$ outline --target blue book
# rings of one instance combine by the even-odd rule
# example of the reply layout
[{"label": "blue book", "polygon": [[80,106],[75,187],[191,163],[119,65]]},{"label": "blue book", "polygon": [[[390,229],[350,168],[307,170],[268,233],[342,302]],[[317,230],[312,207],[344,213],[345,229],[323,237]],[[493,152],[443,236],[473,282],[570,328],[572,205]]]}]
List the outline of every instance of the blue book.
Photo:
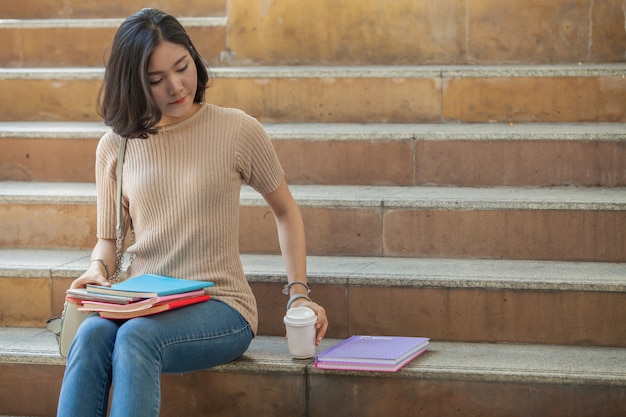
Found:
[{"label": "blue book", "polygon": [[150,274],[143,274],[112,285],[109,287],[90,284],[87,285],[87,292],[92,293],[112,295],[129,297],[144,298],[160,297],[168,295],[179,294],[202,289],[213,286],[213,282],[205,281],[188,280]]}]

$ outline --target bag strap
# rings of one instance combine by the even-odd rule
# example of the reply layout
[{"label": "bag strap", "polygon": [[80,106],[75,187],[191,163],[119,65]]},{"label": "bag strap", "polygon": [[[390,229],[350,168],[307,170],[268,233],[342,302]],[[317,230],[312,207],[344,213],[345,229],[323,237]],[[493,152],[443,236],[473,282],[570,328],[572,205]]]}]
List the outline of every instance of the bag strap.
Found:
[{"label": "bag strap", "polygon": [[117,166],[116,173],[116,234],[121,234],[122,230],[122,184],[123,166],[125,155],[126,146],[127,140],[126,138],[122,138],[120,143]]},{"label": "bag strap", "polygon": [[125,155],[127,140],[127,138],[122,138],[120,143],[116,173],[116,268],[114,274],[111,276],[110,280],[115,283],[119,282],[120,277],[123,266],[123,238],[124,240],[123,229],[122,202],[122,186],[123,166]]}]

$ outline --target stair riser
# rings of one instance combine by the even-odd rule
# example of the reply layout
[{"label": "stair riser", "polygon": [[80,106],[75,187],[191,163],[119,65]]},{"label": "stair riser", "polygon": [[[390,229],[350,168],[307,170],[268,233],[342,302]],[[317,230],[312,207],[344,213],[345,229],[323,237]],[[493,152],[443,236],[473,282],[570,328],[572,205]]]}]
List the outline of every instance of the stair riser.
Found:
[{"label": "stair riser", "polygon": [[[306,376],[299,374],[260,372],[199,372],[187,374],[166,375],[162,376],[162,407],[160,415],[166,417],[209,416],[237,417],[242,416],[270,417],[281,416],[306,416],[308,393]],[[212,388],[207,395],[206,387]],[[198,387],[205,387],[199,391]]]},{"label": "stair riser", "polygon": [[0,138],[0,146],[2,150],[0,157],[0,181],[33,181],[56,182],[95,182],[95,155],[98,139],[11,138]]},{"label": "stair riser", "polygon": [[[122,2],[95,2],[80,0],[63,0],[60,5],[58,0],[22,0],[18,2],[7,1],[0,3],[0,16],[6,19],[39,19],[62,18],[124,18],[146,6],[146,0],[126,0]],[[226,14],[226,6],[227,0],[152,0],[149,5],[179,17],[186,16],[220,16]]]},{"label": "stair riser", "polygon": [[[198,372],[187,374],[164,374],[162,378],[162,401],[160,415],[164,417],[181,417],[197,415],[239,416],[245,415],[266,416],[291,416],[304,415],[306,408],[306,380],[302,373],[288,373]],[[63,374],[65,367],[60,365],[47,365],[0,363],[0,415],[25,415],[50,416],[55,415]],[[206,386],[212,386],[210,390],[206,391]],[[268,388],[259,390],[260,386]]]},{"label": "stair riser", "polygon": [[234,61],[268,64],[340,64],[344,65],[375,64],[464,64],[622,62],[626,38],[621,0],[574,4],[568,0],[559,0],[548,2],[502,2],[497,0],[424,2],[365,0],[325,0],[301,4],[294,8],[291,0],[273,1],[271,7],[250,7],[250,2],[245,0],[230,1],[229,18],[229,49],[235,54]]},{"label": "stair riser", "polygon": [[[410,185],[503,186],[552,186],[565,185],[610,187],[626,186],[626,141],[585,141],[519,140],[507,141],[475,140],[392,140],[388,141],[312,140],[275,140],[274,144],[290,184],[351,185]],[[95,153],[97,138],[91,139],[23,138],[0,138],[0,179],[17,181],[74,182],[93,182]],[[50,155],[63,155],[63,158],[51,158]]]},{"label": "stair riser", "polygon": [[[109,54],[112,40],[117,27],[101,28],[65,28],[31,29],[27,28],[5,29],[0,28],[0,38],[11,40],[6,47],[0,50],[0,65],[7,67],[51,67],[80,66],[103,67]],[[224,27],[192,27],[187,30],[193,39],[210,39],[212,42],[202,42],[197,45],[200,54],[211,66],[219,62],[220,53],[224,50],[226,33]]]},{"label": "stair riser", "polygon": [[[616,262],[626,262],[626,238],[623,233],[626,223],[626,217],[622,211],[590,210],[452,210],[404,209],[309,207],[305,205],[302,209],[306,229],[308,252],[312,255],[342,255],[453,258],[494,258],[548,260]],[[36,249],[59,248],[89,249],[94,245],[95,227],[95,204],[0,204],[0,230],[5,231],[0,238],[0,248],[31,248]],[[240,214],[240,248],[243,253],[277,253],[278,247],[274,220],[268,207],[242,206]]]},{"label": "stair riser", "polygon": [[[623,110],[623,104],[626,100],[626,79],[619,77],[590,76],[586,77],[546,77],[444,78],[335,78],[220,78],[207,93],[207,101],[221,106],[241,108],[264,122],[349,122],[364,123],[387,122],[411,123],[453,121],[468,122],[626,122],[626,114]],[[96,98],[100,83],[100,79],[40,79],[2,78],[0,84],[0,113],[4,121],[38,120],[47,121],[99,121],[96,111]]]},{"label": "stair riser", "polygon": [[[626,414],[626,388],[619,386],[610,386],[543,384],[419,378],[375,377],[371,374],[337,375],[331,372],[308,375],[284,373],[204,372],[163,376],[161,416],[168,417],[217,414],[224,417],[245,415],[266,416],[298,416],[325,417],[330,415],[353,416],[382,416],[393,410],[393,415],[401,417],[467,415],[487,415],[496,417],[513,415],[526,417],[537,416],[617,417]],[[0,364],[0,384],[3,400],[0,404],[0,413],[7,415],[54,415],[64,367],[60,365],[5,364]]]},{"label": "stair riser", "polygon": [[[621,319],[626,313],[626,293],[613,292],[470,289],[456,288],[425,288],[328,285],[317,284],[314,299],[322,300],[331,321],[327,336],[333,338],[343,338],[356,334],[425,336],[441,341],[531,343],[542,344],[583,345],[626,347],[626,330]],[[0,278],[3,290],[0,297],[3,307],[0,326],[31,327],[44,327],[47,318],[61,314],[65,291],[80,272],[72,277],[50,279],[46,277],[32,278],[26,277]],[[251,282],[258,303],[259,313],[259,335],[285,336],[285,329],[282,320],[285,313],[286,298],[280,292],[282,285],[275,283]],[[35,299],[42,301],[34,305],[14,300]]]},{"label": "stair riser", "polygon": [[549,260],[617,262],[626,261],[626,238],[623,233],[626,223],[626,217],[622,211],[534,210],[480,210],[474,211],[452,210],[389,210],[384,215],[384,252],[386,256],[490,258]]},{"label": "stair riser", "polygon": [[626,78],[621,76],[604,78],[590,77],[565,77],[543,78],[536,77],[528,78],[520,77],[515,79],[501,78],[461,78],[447,80],[443,93],[443,115],[445,120],[456,120],[466,122],[506,121],[511,122],[543,122],[552,121],[595,122],[611,121],[620,122],[626,121],[624,106],[626,102]]},{"label": "stair riser", "polygon": [[521,291],[466,289],[426,289],[351,287],[350,292],[349,314],[350,334],[394,334],[429,335],[434,340],[443,340],[477,342],[511,342],[549,344],[614,346],[626,347],[626,330],[621,319],[626,313],[626,293],[551,291]]},{"label": "stair riser", "polygon": [[626,414],[626,403],[623,399],[626,391],[623,387],[598,387],[591,385],[554,385],[495,382],[390,378],[368,378],[358,374],[351,376],[326,374],[320,375],[309,376],[309,416],[365,416],[372,417],[390,415],[388,410],[393,410],[393,416],[406,417],[488,416],[493,417],[507,417],[511,416],[530,417],[538,416],[617,417]]},{"label": "stair riser", "polygon": [[208,101],[231,107],[240,107],[263,120],[279,122],[352,122],[361,123],[384,122],[412,123],[449,121],[474,122],[625,122],[624,103],[626,99],[626,80],[622,77],[592,77],[566,77],[424,78],[352,78],[332,79],[318,78],[286,79],[219,79],[214,89],[208,91]]},{"label": "stair riser", "polygon": [[[413,185],[413,163],[414,141],[290,141],[276,140],[274,145],[290,184],[313,184],[388,185]],[[94,166],[97,137],[92,139],[0,138],[0,146],[3,151],[0,155],[0,179],[17,181],[74,182],[95,182]],[[64,158],[50,158],[50,155],[64,155]]]},{"label": "stair riser", "polygon": [[56,416],[58,397],[65,367],[35,364],[0,363],[0,415],[15,416]]},{"label": "stair riser", "polygon": [[86,249],[94,246],[96,239],[96,214],[95,205],[89,204],[0,204],[0,223],[3,233],[0,239],[0,247],[7,248],[81,248]]},{"label": "stair riser", "polygon": [[[626,260],[626,239],[622,232],[626,226],[626,216],[620,211],[534,210],[422,210],[418,209],[384,210],[377,208],[303,208],[309,254],[411,257],[460,258],[489,258],[621,262]],[[240,246],[243,253],[275,253],[278,246],[273,218],[265,207],[242,209]]]},{"label": "stair riser", "polygon": [[[58,280],[64,283],[57,286],[58,290],[53,294],[51,280],[47,277],[0,277],[0,283],[3,289],[0,296],[3,308],[0,317],[0,326],[33,327],[45,327],[46,320],[53,316],[61,315],[63,308],[64,293],[71,283],[72,279]],[[23,300],[36,300],[36,302],[27,303]]]},{"label": "stair riser", "polygon": [[477,186],[555,186],[564,185],[609,187],[626,185],[626,141],[542,141],[538,140],[506,141],[454,141],[417,141],[415,153],[415,185],[452,185],[472,187]]},{"label": "stair riser", "polygon": [[[615,346],[626,347],[626,330],[621,319],[626,313],[626,293],[587,292],[577,291],[518,291],[510,290],[384,287],[315,285],[315,299],[323,300],[328,316],[332,318],[329,333],[341,338],[356,334],[425,336],[441,341],[532,343],[545,344]],[[253,287],[259,304],[260,334],[282,336],[285,332],[282,322],[286,301],[279,296],[281,286],[277,284],[254,283]]]}]

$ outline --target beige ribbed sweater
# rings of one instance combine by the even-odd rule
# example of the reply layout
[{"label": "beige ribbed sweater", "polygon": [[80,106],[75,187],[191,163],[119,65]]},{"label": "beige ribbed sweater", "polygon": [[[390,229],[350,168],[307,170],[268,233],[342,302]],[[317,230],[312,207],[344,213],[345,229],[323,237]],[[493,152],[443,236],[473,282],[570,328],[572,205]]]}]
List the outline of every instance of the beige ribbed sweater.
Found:
[{"label": "beige ribbed sweater", "polygon": [[[137,239],[127,250],[136,256],[128,272],[129,276],[150,273],[188,279],[213,281],[215,285],[210,291],[212,297],[225,302],[241,313],[256,334],[258,323],[256,302],[244,274],[240,259],[238,244],[239,198],[241,183],[249,184],[261,194],[272,192],[277,188],[284,175],[271,143],[260,123],[239,110],[222,108],[204,103],[195,114],[180,123],[162,128],[147,139],[129,139],[123,170],[123,190],[124,218],[127,229],[130,215]],[[116,167],[120,137],[110,131],[101,138],[97,150],[96,177],[98,194],[97,215],[97,237],[105,239],[115,239],[115,207]]]}]

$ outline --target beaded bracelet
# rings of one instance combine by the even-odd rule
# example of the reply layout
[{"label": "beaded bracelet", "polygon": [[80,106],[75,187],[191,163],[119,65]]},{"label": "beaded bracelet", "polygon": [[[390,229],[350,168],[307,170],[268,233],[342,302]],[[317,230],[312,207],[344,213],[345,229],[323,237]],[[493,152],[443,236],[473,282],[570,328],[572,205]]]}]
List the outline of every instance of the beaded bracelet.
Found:
[{"label": "beaded bracelet", "polygon": [[110,277],[110,272],[108,267],[104,260],[100,259],[95,259],[90,261],[90,265],[94,262],[98,262],[103,265],[104,268],[106,272],[107,277],[107,281]]}]

